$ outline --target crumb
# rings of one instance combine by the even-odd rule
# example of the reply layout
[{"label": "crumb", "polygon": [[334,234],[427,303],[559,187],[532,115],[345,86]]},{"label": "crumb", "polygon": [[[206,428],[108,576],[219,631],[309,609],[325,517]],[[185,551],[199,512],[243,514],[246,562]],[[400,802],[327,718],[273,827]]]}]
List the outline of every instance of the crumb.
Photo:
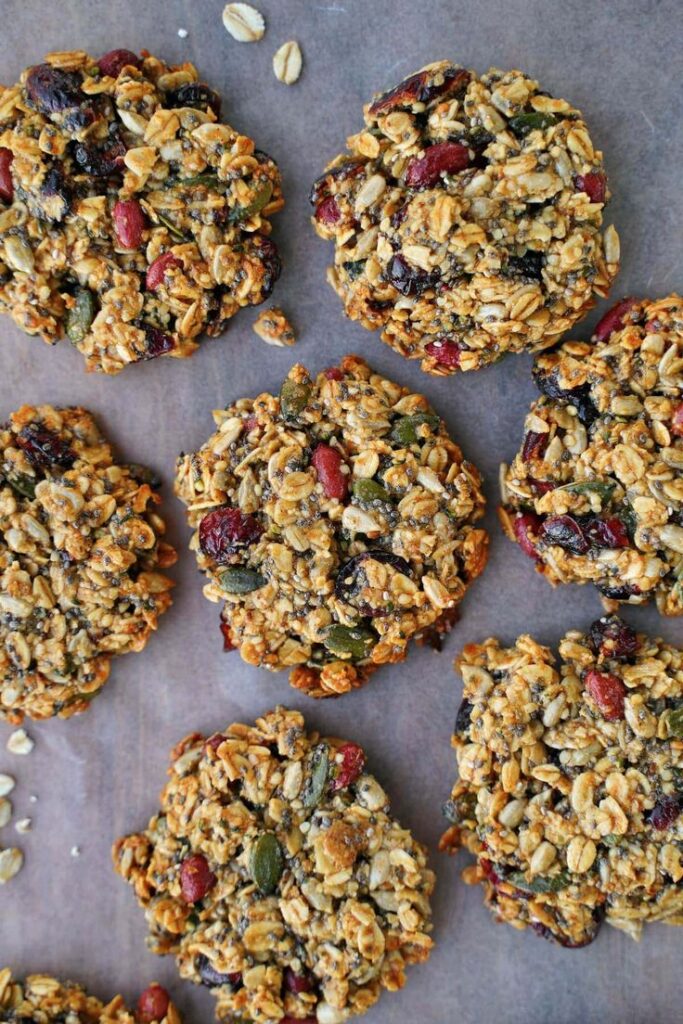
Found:
[{"label": "crumb", "polygon": [[26,732],[22,727],[14,731],[8,739],[6,746],[9,752],[18,755],[28,755],[33,749],[35,744],[32,738]]},{"label": "crumb", "polygon": [[268,344],[278,347],[293,346],[296,341],[294,330],[283,311],[278,307],[272,307],[259,313],[252,326],[255,333]]},{"label": "crumb", "polygon": [[73,845],[70,851],[70,856],[74,858],[78,858],[81,854],[81,850],[79,846]]},{"label": "crumb", "polygon": [[19,820],[15,823],[15,829],[19,834],[24,834],[30,831],[32,827],[32,820],[30,817],[26,817]]},{"label": "crumb", "polygon": [[180,28],[177,33],[180,38],[183,39],[187,38],[188,35],[188,31],[184,28]]}]

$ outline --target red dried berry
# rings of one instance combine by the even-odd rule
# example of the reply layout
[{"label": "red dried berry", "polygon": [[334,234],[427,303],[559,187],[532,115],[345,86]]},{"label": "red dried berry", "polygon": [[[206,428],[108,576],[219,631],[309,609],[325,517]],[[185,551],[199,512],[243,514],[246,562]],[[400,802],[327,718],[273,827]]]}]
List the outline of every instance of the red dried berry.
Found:
[{"label": "red dried berry", "polygon": [[146,286],[147,290],[154,291],[159,285],[163,283],[165,275],[170,268],[175,267],[182,267],[181,261],[170,252],[165,252],[156,258],[148,268],[146,274]]},{"label": "red dried berry", "polygon": [[15,439],[18,446],[24,453],[28,461],[36,468],[47,469],[56,466],[67,469],[72,467],[77,458],[76,454],[62,438],[44,426],[34,423],[30,423],[21,429]]},{"label": "red dried berry", "polygon": [[586,675],[584,680],[585,688],[597,705],[605,719],[611,721],[623,719],[624,715],[624,701],[626,689],[621,679],[613,674],[602,673],[592,668]]},{"label": "red dried berry", "polygon": [[135,325],[145,332],[145,342],[146,348],[144,354],[139,357],[143,360],[150,360],[166,354],[172,351],[175,347],[175,341],[174,337],[151,324],[134,320]]},{"label": "red dried berry", "polygon": [[337,367],[330,367],[323,371],[323,373],[326,379],[331,380],[339,381],[343,379],[343,373],[341,369]]},{"label": "red dried berry", "polygon": [[593,341],[603,342],[607,340],[613,332],[622,326],[626,315],[631,308],[637,304],[638,300],[632,297],[626,297],[610,309],[597,324],[593,336]]},{"label": "red dried berry", "polygon": [[205,741],[205,749],[211,749],[215,751],[221,744],[226,738],[223,734],[214,734]]},{"label": "red dried berry", "polygon": [[13,160],[13,153],[8,148],[0,147],[0,198],[6,202],[11,203],[14,196],[14,186],[11,171],[11,167]]},{"label": "red dried berry", "polygon": [[236,647],[232,640],[230,629],[227,623],[221,622],[220,625],[220,629],[223,636],[223,649],[225,653],[236,649]]},{"label": "red dried berry", "polygon": [[539,480],[532,477],[528,477],[530,484],[535,494],[539,495],[543,495],[555,489],[556,488],[556,484],[550,481]]},{"label": "red dried berry", "polygon": [[605,203],[607,187],[607,180],[605,174],[601,172],[590,172],[585,175],[576,176],[575,183],[577,190],[586,194],[592,203]]},{"label": "red dried berry", "polygon": [[297,1018],[287,1015],[279,1019],[280,1020],[279,1024],[317,1024],[317,1017]]},{"label": "red dried berry", "polygon": [[650,813],[649,817],[649,821],[653,828],[659,831],[664,831],[671,827],[677,819],[681,811],[681,798],[678,796],[665,796],[658,802]]},{"label": "red dried berry", "polygon": [[513,530],[518,544],[526,555],[540,562],[540,556],[536,549],[535,545],[530,536],[531,533],[537,534],[541,525],[542,521],[538,515],[528,512],[517,515],[513,522]]},{"label": "red dried berry", "polygon": [[629,547],[630,541],[624,522],[616,516],[604,518],[596,517],[583,530],[590,543],[602,548],[611,549]]},{"label": "red dried berry", "polygon": [[672,419],[671,432],[674,436],[683,437],[683,402],[681,402],[674,410]]},{"label": "red dried berry", "polygon": [[126,249],[135,249],[139,247],[146,224],[145,215],[139,202],[134,199],[117,201],[113,209],[113,217],[115,232],[119,243]]},{"label": "red dried berry", "polygon": [[182,862],[180,870],[180,883],[182,899],[189,904],[194,903],[204,898],[217,882],[216,877],[210,868],[207,859],[201,854],[193,854]]},{"label": "red dried berry", "polygon": [[337,223],[341,216],[341,212],[333,196],[328,196],[321,201],[317,206],[315,212],[315,218],[322,223],[330,225]]},{"label": "red dried berry", "polygon": [[462,350],[462,347],[456,342],[451,339],[445,338],[440,338],[425,345],[425,351],[436,360],[438,364],[453,368],[459,367]]},{"label": "red dried berry", "polygon": [[501,879],[494,869],[493,864],[486,858],[479,858],[479,865],[487,880],[493,885],[498,887],[501,883]]},{"label": "red dried berry", "polygon": [[451,174],[456,173],[466,168],[470,162],[470,156],[468,148],[458,143],[444,142],[430,146],[421,158],[414,158],[408,163],[405,176],[405,182],[408,187],[421,188],[432,187],[444,173]]},{"label": "red dried berry", "polygon": [[577,555],[585,554],[589,548],[589,544],[579,523],[570,515],[559,515],[547,518],[542,524],[539,532],[541,537],[550,544],[557,545],[570,552]]},{"label": "red dried berry", "polygon": [[327,444],[319,443],[312,454],[311,460],[326,497],[332,499],[343,500],[346,496],[348,489],[348,478],[342,471],[343,461],[340,452]]},{"label": "red dried berry", "polygon": [[395,87],[376,98],[370,106],[369,114],[374,115],[416,103],[427,104],[436,97],[448,93],[453,95],[466,88],[470,80],[470,72],[463,68],[450,67],[440,76],[440,80],[436,80],[425,70],[416,73],[403,80]]},{"label": "red dried berry", "polygon": [[102,74],[114,78],[118,77],[124,67],[129,66],[140,68],[142,63],[141,59],[134,53],[127,49],[114,49],[101,57],[98,61],[98,65]]},{"label": "red dried berry", "polygon": [[261,525],[253,515],[243,513],[238,509],[227,505],[209,512],[199,523],[199,542],[201,551],[218,564],[222,564],[232,554],[240,548],[256,542],[263,532]]},{"label": "red dried berry", "polygon": [[590,628],[589,637],[592,649],[595,653],[607,658],[612,657],[619,660],[628,659],[634,656],[639,646],[636,632],[617,616],[613,615],[604,617],[593,622]]},{"label": "red dried berry", "polygon": [[532,431],[528,431],[525,436],[522,449],[522,461],[527,462],[534,458],[541,458],[547,446],[549,438],[549,434]]},{"label": "red dried berry", "polygon": [[363,749],[358,745],[352,742],[347,742],[338,747],[337,754],[342,756],[341,764],[338,764],[337,774],[331,785],[333,792],[347,787],[353,783],[362,772],[365,764],[365,755]]},{"label": "red dried berry", "polygon": [[291,968],[287,967],[284,972],[284,976],[283,980],[285,989],[296,994],[311,992],[315,987],[316,983],[312,975],[308,972],[302,973],[295,973]]},{"label": "red dried berry", "polygon": [[163,1020],[168,1010],[170,999],[168,992],[161,986],[155,983],[147,988],[140,996],[137,1005],[137,1017],[141,1024],[149,1024]]}]

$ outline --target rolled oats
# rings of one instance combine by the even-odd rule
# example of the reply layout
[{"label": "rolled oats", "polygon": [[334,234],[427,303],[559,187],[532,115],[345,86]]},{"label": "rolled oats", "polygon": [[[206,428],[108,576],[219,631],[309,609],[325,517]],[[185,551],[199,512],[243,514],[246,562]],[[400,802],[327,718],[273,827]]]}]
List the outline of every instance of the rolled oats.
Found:
[{"label": "rolled oats", "polygon": [[[466,646],[455,666],[463,673],[464,693],[453,736],[460,777],[444,810],[452,824],[443,837],[441,847],[452,853],[463,846],[477,857],[476,869],[468,869],[467,880],[484,885],[486,902],[496,917],[518,928],[529,927],[569,948],[584,945],[593,940],[603,920],[638,939],[644,922],[683,923],[683,695],[683,650],[635,632],[615,615],[595,621],[586,634],[570,630],[561,641],[559,671],[551,651],[525,634],[507,649],[494,638]],[[467,671],[473,668],[488,671],[495,685],[485,694],[478,692]],[[628,706],[639,708],[639,721],[652,720],[653,728],[635,728]],[[511,762],[516,765],[511,782],[506,783]]]},{"label": "rolled oats", "polygon": [[336,695],[361,685],[378,665],[403,660],[410,639],[436,626],[445,633],[453,621],[455,608],[486,563],[489,538],[475,524],[483,514],[484,500],[476,467],[466,461],[425,399],[375,374],[360,357],[349,356],[313,380],[300,364],[291,370],[278,396],[265,393],[213,413],[217,429],[198,452],[182,455],[177,462],[176,492],[185,504],[194,533],[190,544],[208,581],[204,593],[211,601],[224,601],[222,616],[226,648],[237,647],[246,662],[273,670],[292,669],[291,684],[317,697]]},{"label": "rolled oats", "polygon": [[426,960],[431,950],[429,901],[434,882],[423,847],[390,815],[388,798],[374,778],[365,772],[365,754],[358,745],[305,732],[302,715],[279,707],[250,725],[236,724],[208,738],[193,732],[176,746],[159,810],[145,831],[119,840],[114,847],[115,869],[133,886],[150,928],[149,946],[156,954],[174,953],[181,976],[213,989],[218,1020],[342,1022],[367,1010],[379,997],[382,989],[395,990],[404,985],[406,965]]},{"label": "rolled oats", "polygon": [[509,468],[503,467],[501,523],[509,537],[517,541],[551,583],[595,583],[609,611],[622,602],[641,604],[653,598],[662,615],[683,615],[683,298],[674,294],[658,301],[625,299],[607,313],[596,329],[595,345],[570,340],[536,360],[534,376],[542,397],[534,402],[526,420],[523,444]]},{"label": "rolled oats", "polygon": [[302,56],[299,44],[295,41],[288,41],[277,50],[273,57],[273,68],[276,78],[281,82],[288,85],[294,84],[300,76],[302,68]]},{"label": "rolled oats", "polygon": [[3,797],[9,794],[14,788],[16,784],[15,780],[11,775],[4,773],[0,773],[0,797]]},{"label": "rolled oats", "polygon": [[181,1018],[175,1006],[170,1002],[168,994],[160,985],[153,984],[141,994],[137,1009],[137,1016],[127,1009],[121,996],[116,996],[106,1005],[94,996],[88,995],[82,987],[70,981],[62,982],[48,975],[36,974],[27,976],[22,982],[13,978],[9,968],[5,967],[0,972],[0,1012],[2,1021],[19,1023],[56,1024],[63,1022],[70,1024],[133,1024],[137,1021],[158,1021],[162,1024],[181,1024]]},{"label": "rolled oats", "polygon": [[[90,414],[85,409],[45,407],[22,406],[0,430],[0,717],[18,724],[25,714],[33,718],[66,717],[85,710],[107,680],[113,655],[142,650],[162,613],[169,607],[172,583],[161,571],[175,562],[175,550],[163,541],[164,523],[154,508],[160,501],[152,475],[141,466],[118,463]],[[8,748],[23,754],[33,745],[22,729],[9,738]]]},{"label": "rolled oats", "polygon": [[21,869],[23,865],[23,855],[20,849],[11,847],[13,848],[0,849],[0,885],[4,885],[14,877]]},{"label": "rolled oats", "polygon": [[423,370],[439,375],[477,369],[510,352],[537,351],[553,344],[594,304],[594,295],[605,296],[618,269],[618,236],[612,227],[602,234],[603,210],[610,195],[600,153],[592,145],[580,112],[563,100],[550,97],[521,72],[492,69],[482,76],[444,61],[426,67],[365,107],[365,128],[348,140],[348,152],[337,156],[311,190],[316,233],[335,242],[334,265],[327,276],[343,302],[347,315],[370,329],[382,329],[382,339],[407,358],[420,359]]},{"label": "rolled oats", "polygon": [[259,313],[253,325],[254,332],[265,342],[276,347],[283,347],[295,345],[296,340],[294,330],[283,311],[276,306]]},{"label": "rolled oats", "polygon": [[243,2],[227,3],[224,9],[222,17],[224,26],[231,36],[236,40],[242,42],[255,42],[260,40],[265,32],[265,21],[261,13],[251,5]]},{"label": "rolled oats", "polygon": [[115,374],[128,364],[164,355],[184,357],[195,352],[200,334],[219,335],[240,307],[258,304],[268,297],[281,269],[277,250],[270,238],[270,217],[283,206],[278,167],[251,140],[220,121],[220,97],[200,80],[192,63],[171,66],[156,58],[117,49],[97,60],[80,51],[48,55],[45,63],[25,70],[18,85],[0,89],[0,311],[9,313],[24,330],[52,344],[65,335],[83,353],[87,368]]},{"label": "rolled oats", "polygon": [[13,731],[8,738],[6,745],[6,749],[11,753],[17,755],[25,756],[31,753],[35,744],[32,738],[26,732],[23,728]]}]

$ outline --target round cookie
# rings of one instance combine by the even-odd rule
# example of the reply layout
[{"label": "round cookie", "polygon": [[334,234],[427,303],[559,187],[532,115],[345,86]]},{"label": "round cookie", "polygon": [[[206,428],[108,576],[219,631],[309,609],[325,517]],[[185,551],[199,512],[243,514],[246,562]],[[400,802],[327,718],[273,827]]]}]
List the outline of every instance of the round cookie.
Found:
[{"label": "round cookie", "polygon": [[108,678],[113,656],[143,649],[161,614],[170,606],[172,581],[160,572],[175,562],[176,551],[162,540],[165,524],[154,509],[160,500],[150,473],[141,466],[118,463],[90,414],[82,408],[58,408],[22,406],[0,430],[0,718],[17,724],[26,715],[40,720],[55,715],[65,718],[85,710]]},{"label": "round cookie", "polygon": [[487,903],[496,918],[521,929],[526,927],[571,949],[592,942],[603,920],[638,939],[645,922],[683,923],[683,741],[683,651],[660,640],[637,634],[615,615],[595,621],[586,634],[570,630],[561,641],[559,672],[551,652],[526,635],[507,648],[494,639],[466,646],[456,665],[464,681],[464,698],[457,715],[453,739],[460,777],[444,810],[452,823],[442,840],[442,848],[452,851],[465,847],[478,858],[476,865],[465,870],[465,881],[483,884]]},{"label": "round cookie", "polygon": [[82,987],[72,982],[62,982],[48,975],[30,975],[23,981],[13,980],[10,968],[5,968],[0,971],[0,1019],[8,1024],[27,1024],[31,1022],[38,1024],[133,1024],[151,1024],[156,1021],[162,1024],[181,1024],[181,1018],[176,1008],[170,1001],[168,993],[159,984],[152,984],[140,996],[135,1014],[127,1010],[121,995],[116,996],[106,1006],[96,997],[88,995]]},{"label": "round cookie", "polygon": [[432,948],[429,900],[435,880],[426,863],[426,850],[389,813],[389,798],[374,777],[365,771],[365,754],[357,744],[306,732],[302,714],[279,707],[250,725],[236,724],[208,738],[193,732],[175,748],[159,812],[144,831],[119,840],[114,847],[115,868],[134,888],[150,929],[149,946],[155,953],[174,953],[182,976],[212,989],[218,1020],[232,1024],[245,1020],[289,1024],[339,1024],[369,1009],[384,989],[395,991],[405,984],[405,966],[426,960]]},{"label": "round cookie", "polygon": [[258,304],[268,297],[281,269],[268,218],[283,206],[278,167],[246,137],[220,121],[220,97],[200,80],[192,63],[171,66],[145,52],[140,57],[127,50],[116,50],[96,59],[81,51],[50,53],[42,64],[26,69],[17,85],[0,89],[0,311],[9,313],[22,329],[52,343],[66,335],[85,357],[87,369],[113,374],[132,363],[167,355],[185,357],[195,352],[200,334],[219,335],[240,307]]},{"label": "round cookie", "polygon": [[526,419],[524,442],[509,468],[503,466],[501,519],[508,536],[517,542],[550,582],[595,583],[610,611],[621,601],[639,605],[653,598],[662,615],[683,615],[683,298],[673,295],[657,301],[625,299],[608,312],[596,329],[593,346],[572,340],[535,360],[534,379],[543,396],[534,402]]},{"label": "round cookie", "polygon": [[375,374],[360,357],[351,356],[312,379],[300,364],[292,368],[278,396],[264,393],[253,400],[243,399],[214,414],[217,429],[198,452],[179,457],[175,489],[186,506],[194,533],[190,544],[208,581],[204,593],[212,601],[225,601],[222,614],[226,648],[237,647],[246,662],[273,670],[292,669],[291,684],[315,697],[337,695],[362,684],[379,665],[404,659],[410,639],[448,630],[468,586],[486,564],[489,537],[474,524],[483,516],[484,501],[477,469],[465,460],[425,398]]},{"label": "round cookie", "polygon": [[364,107],[365,129],[348,139],[348,151],[335,158],[312,188],[313,223],[319,236],[335,242],[335,258],[327,278],[342,299],[347,315],[370,329],[381,329],[382,339],[407,358],[420,359],[422,370],[439,375],[477,369],[500,359],[508,352],[535,351],[550,346],[589,310],[596,295],[605,296],[619,267],[619,239],[613,226],[602,232],[603,209],[610,196],[600,151],[595,149],[580,112],[564,100],[552,98],[521,72],[490,69],[484,76],[444,61],[426,67]]}]

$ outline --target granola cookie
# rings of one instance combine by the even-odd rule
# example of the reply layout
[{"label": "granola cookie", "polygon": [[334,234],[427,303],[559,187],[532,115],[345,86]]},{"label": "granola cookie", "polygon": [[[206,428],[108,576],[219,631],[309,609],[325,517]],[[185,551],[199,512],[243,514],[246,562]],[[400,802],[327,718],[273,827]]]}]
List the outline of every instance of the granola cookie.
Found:
[{"label": "granola cookie", "polygon": [[161,809],[144,831],[119,840],[114,847],[115,868],[134,888],[150,929],[148,944],[153,952],[175,954],[181,976],[213,989],[218,1020],[234,1024],[245,1020],[286,1024],[341,1024],[375,1004],[383,988],[393,992],[404,985],[406,965],[426,960],[432,949],[429,900],[435,880],[426,863],[426,851],[389,813],[389,798],[374,777],[365,771],[365,753],[357,744],[306,732],[302,714],[279,707],[252,725],[236,724],[208,738],[192,732],[172,751],[171,779],[161,795]]},{"label": "granola cookie", "polygon": [[484,502],[479,473],[462,455],[425,398],[375,374],[359,356],[348,356],[313,380],[300,364],[291,369],[278,396],[265,393],[213,413],[217,429],[198,452],[182,455],[177,464],[176,491],[188,509],[189,524],[194,528],[191,545],[208,580],[204,592],[211,601],[224,601],[222,616],[227,647],[238,647],[245,662],[273,670],[292,668],[291,684],[315,697],[338,695],[362,684],[379,665],[404,659],[409,641],[438,622],[452,622],[454,609],[487,561],[488,536],[474,524],[483,516]]},{"label": "granola cookie", "polygon": [[508,649],[493,638],[466,646],[456,664],[464,683],[464,698],[457,715],[453,740],[460,774],[445,810],[452,824],[442,839],[442,847],[452,852],[464,846],[478,858],[476,866],[466,869],[465,880],[484,885],[486,900],[495,917],[520,929],[527,927],[572,949],[592,942],[603,920],[638,939],[644,922],[683,923],[683,650],[635,632],[615,615],[594,622],[587,634],[573,629],[561,640],[559,672],[551,651],[526,634]]},{"label": "granola cookie", "polygon": [[0,87],[0,311],[9,313],[24,330],[53,344],[65,334],[85,357],[87,369],[113,374],[131,363],[167,355],[184,358],[195,352],[200,334],[219,335],[240,307],[258,304],[268,297],[281,269],[268,218],[283,206],[278,167],[245,136],[220,121],[220,97],[200,80],[192,63],[171,66],[143,51],[141,58],[127,50],[115,50],[96,60],[82,51],[50,53],[42,64],[28,68],[14,87]]},{"label": "granola cookie", "polygon": [[48,975],[28,975],[24,981],[13,980],[10,968],[0,969],[0,1021],[19,1024],[62,1024],[150,1024],[155,1021],[164,1024],[181,1024],[181,1018],[165,989],[157,984],[150,985],[140,996],[135,1014],[127,1010],[121,996],[117,995],[106,1006],[94,996],[88,995],[82,987],[72,982],[62,982]]},{"label": "granola cookie", "polygon": [[602,233],[603,209],[610,196],[600,151],[595,150],[581,113],[564,100],[552,98],[521,72],[492,69],[482,76],[444,61],[430,65],[364,107],[365,129],[348,140],[349,151],[336,157],[312,188],[313,223],[319,236],[335,241],[335,259],[327,277],[343,301],[347,315],[370,329],[381,328],[381,338],[405,357],[421,360],[421,369],[439,376],[481,368],[510,352],[535,351],[550,346],[589,310],[596,294],[604,297],[619,267],[619,239],[613,226]]},{"label": "granola cookie", "polygon": [[662,615],[683,615],[683,298],[673,295],[659,301],[625,299],[608,312],[596,329],[595,346],[572,340],[537,358],[533,377],[543,397],[534,402],[526,419],[523,445],[509,468],[503,466],[501,519],[508,536],[517,542],[550,582],[595,583],[611,611],[621,602],[641,604],[653,598]]},{"label": "granola cookie", "polygon": [[113,655],[142,650],[162,613],[169,607],[172,582],[161,572],[176,560],[175,550],[161,540],[166,526],[154,509],[160,500],[150,473],[141,466],[118,463],[90,414],[83,409],[22,406],[0,430],[0,718],[16,724],[26,715],[40,720],[55,715],[65,718],[85,710],[107,680]]}]

